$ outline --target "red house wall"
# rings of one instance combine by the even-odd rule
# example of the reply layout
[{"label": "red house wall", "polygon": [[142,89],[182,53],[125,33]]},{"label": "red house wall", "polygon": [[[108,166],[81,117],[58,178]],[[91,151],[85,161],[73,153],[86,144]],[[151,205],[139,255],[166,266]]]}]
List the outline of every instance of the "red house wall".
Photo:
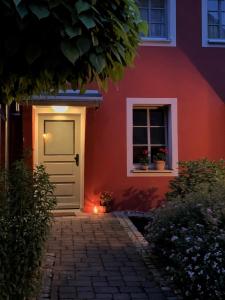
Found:
[{"label": "red house wall", "polygon": [[125,209],[146,210],[155,205],[164,197],[164,193],[168,190],[168,183],[171,177],[127,177],[126,162],[127,157],[126,148],[126,98],[130,97],[139,98],[145,97],[150,98],[178,98],[178,154],[179,160],[191,160],[206,157],[210,159],[216,159],[225,158],[225,87],[224,83],[225,73],[225,48],[201,48],[201,1],[191,0],[177,1],[177,47],[155,47],[143,46],[139,47],[137,57],[135,61],[135,67],[127,71],[123,80],[115,86],[111,85],[108,91],[104,96],[104,102],[98,111],[89,110],[87,114],[85,173],[85,187],[86,209],[89,210],[98,199],[99,192],[109,190],[114,192],[115,204],[115,209]]},{"label": "red house wall", "polygon": [[[179,160],[191,160],[206,157],[210,159],[216,159],[225,158],[225,87],[224,83],[225,73],[225,48],[201,48],[201,1],[191,0],[177,1],[177,47],[157,47],[139,46],[138,54],[133,68],[128,69],[122,81],[115,85],[111,84],[109,90],[104,96],[104,102],[98,110],[87,109],[85,159],[85,210],[89,211],[98,200],[100,192],[106,190],[113,191],[115,200],[114,209],[123,209],[146,210],[154,206],[163,199],[171,177],[127,177],[126,128],[126,98],[130,97],[139,98],[145,97],[150,98],[178,98],[178,154]],[[24,147],[32,149],[32,113],[26,107],[24,122]]]}]

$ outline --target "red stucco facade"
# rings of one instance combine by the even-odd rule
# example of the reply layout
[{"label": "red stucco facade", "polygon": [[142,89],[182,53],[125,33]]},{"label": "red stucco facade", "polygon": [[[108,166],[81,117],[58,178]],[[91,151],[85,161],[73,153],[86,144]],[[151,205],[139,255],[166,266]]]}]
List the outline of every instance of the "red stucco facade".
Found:
[{"label": "red stucco facade", "polygon": [[[140,46],[133,68],[127,70],[123,80],[115,85],[111,84],[107,93],[103,94],[104,100],[98,111],[91,108],[87,109],[85,152],[85,209],[89,210],[97,200],[100,192],[106,190],[114,191],[114,209],[123,209],[147,210],[163,199],[165,193],[168,189],[168,183],[171,177],[127,177],[126,114],[126,98],[177,98],[178,108],[178,154],[179,160],[191,160],[206,157],[210,159],[216,159],[225,158],[225,48],[201,48],[201,1],[191,0],[177,1],[177,47],[169,47]],[[24,108],[24,146],[32,148],[32,113],[30,108]]]}]

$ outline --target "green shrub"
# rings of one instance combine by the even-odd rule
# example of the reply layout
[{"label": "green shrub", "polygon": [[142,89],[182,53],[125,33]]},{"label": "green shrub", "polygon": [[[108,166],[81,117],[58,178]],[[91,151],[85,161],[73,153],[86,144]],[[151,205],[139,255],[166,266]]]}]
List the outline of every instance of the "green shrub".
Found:
[{"label": "green shrub", "polygon": [[150,222],[146,229],[147,231],[146,237],[150,244],[151,252],[157,257],[169,274],[171,278],[182,291],[185,299],[207,299],[211,300],[218,299],[225,299],[225,233],[225,185],[221,183],[216,183],[210,193],[207,187],[189,194],[183,197],[182,201],[178,198],[166,203],[164,207],[159,208],[154,211]]},{"label": "green shrub", "polygon": [[179,163],[179,176],[170,182],[170,192],[167,193],[167,199],[172,200],[177,197],[183,198],[189,193],[199,190],[204,183],[205,188],[208,187],[209,191],[213,189],[214,185],[221,181],[225,182],[225,160],[214,161],[210,161],[206,159],[202,159],[200,160],[188,161]]},{"label": "green shrub", "polygon": [[28,169],[22,160],[15,163],[11,170],[7,172],[1,171],[0,176],[0,267],[0,299],[15,300],[28,299],[35,291],[39,279],[40,267],[43,251],[43,247],[46,240],[51,220],[51,215],[50,210],[54,208],[55,202],[53,195],[53,186],[50,184],[48,176],[45,171],[43,166],[39,166],[33,171]]}]

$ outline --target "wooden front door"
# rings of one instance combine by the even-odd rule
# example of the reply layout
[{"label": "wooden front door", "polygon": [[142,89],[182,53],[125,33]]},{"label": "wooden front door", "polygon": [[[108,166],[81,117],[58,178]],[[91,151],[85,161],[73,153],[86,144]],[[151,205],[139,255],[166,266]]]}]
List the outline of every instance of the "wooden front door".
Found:
[{"label": "wooden front door", "polygon": [[80,208],[80,133],[80,115],[70,114],[38,114],[38,163],[44,165],[48,174],[50,175],[50,180],[55,186],[55,190],[54,192],[57,199],[57,209]]}]

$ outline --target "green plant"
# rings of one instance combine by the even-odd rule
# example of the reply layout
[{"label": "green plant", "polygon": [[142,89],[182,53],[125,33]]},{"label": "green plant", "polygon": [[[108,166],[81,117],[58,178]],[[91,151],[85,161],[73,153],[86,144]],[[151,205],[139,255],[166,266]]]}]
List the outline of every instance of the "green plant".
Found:
[{"label": "green plant", "polygon": [[149,154],[148,150],[144,149],[146,150],[143,150],[142,155],[140,155],[139,162],[144,165],[148,165],[150,160],[149,155]]},{"label": "green plant", "polygon": [[113,195],[113,193],[108,191],[104,191],[100,193],[100,204],[101,206],[105,206],[107,211],[107,212],[111,211],[112,207]]},{"label": "green plant", "polygon": [[125,67],[132,64],[140,38],[140,32],[147,33],[147,24],[140,19],[139,11],[134,0],[109,1],[81,0],[76,1],[66,0],[44,0],[40,1],[32,0],[0,0],[0,43],[1,47],[0,56],[0,99],[6,102],[26,100],[30,99],[31,95],[43,93],[57,93],[60,88],[65,89],[71,86],[75,89],[81,89],[90,82],[95,82],[102,88],[106,88],[109,77],[114,81],[121,79]]},{"label": "green plant", "polygon": [[202,184],[207,187],[209,191],[213,190],[215,184],[219,182],[225,182],[225,160],[214,161],[210,161],[207,159],[202,159],[198,160],[179,162],[179,176],[174,179],[170,182],[170,192],[167,193],[167,199],[170,200],[176,199],[177,197],[184,198],[187,194],[197,190],[201,189]]},{"label": "green plant", "polygon": [[154,160],[157,161],[157,160],[166,161],[167,154],[168,152],[167,148],[160,148],[156,154],[155,156],[154,154]]},{"label": "green plant", "polygon": [[50,184],[48,176],[45,171],[43,166],[39,166],[33,171],[26,167],[24,161],[17,161],[8,172],[0,171],[0,267],[0,299],[15,300],[13,299],[21,300],[28,299],[32,296],[36,289],[39,281],[41,258],[42,260],[43,249],[48,233],[52,218],[50,211],[54,208],[55,202],[55,197],[53,197],[53,186]]},{"label": "green plant", "polygon": [[187,194],[181,201],[179,197],[173,201],[167,203],[162,207],[155,210],[152,214],[150,222],[146,229],[147,233],[146,237],[149,242],[151,254],[156,256],[164,269],[166,269],[170,277],[182,292],[185,299],[219,299],[221,300],[225,298],[225,255],[225,184],[221,183],[214,184],[214,189],[209,192],[207,187],[195,192]]}]

